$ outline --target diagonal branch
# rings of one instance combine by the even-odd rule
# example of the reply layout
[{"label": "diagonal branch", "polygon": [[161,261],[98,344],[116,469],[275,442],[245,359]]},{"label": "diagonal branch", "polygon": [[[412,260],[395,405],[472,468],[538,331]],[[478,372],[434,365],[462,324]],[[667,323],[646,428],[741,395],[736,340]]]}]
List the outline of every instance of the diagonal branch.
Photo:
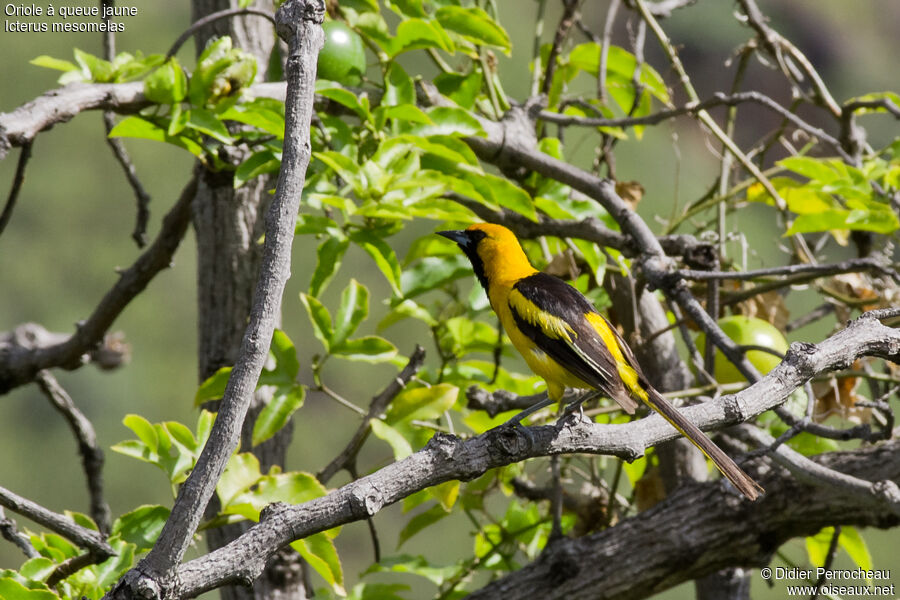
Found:
[{"label": "diagonal branch", "polygon": [[191,201],[196,191],[197,180],[194,176],[184,189],[179,199],[163,220],[161,229],[152,245],[144,251],[131,267],[121,273],[118,280],[102,299],[88,319],[79,323],[74,333],[63,341],[46,346],[29,347],[16,344],[14,340],[0,345],[0,393],[4,393],[14,388],[33,381],[40,370],[57,367],[74,370],[84,363],[84,355],[100,344],[109,328],[120,314],[160,271],[170,266],[172,258],[186,231],[190,220]]},{"label": "diagonal branch", "polygon": [[150,553],[117,584],[107,596],[111,598],[130,598],[136,595],[145,598],[184,597],[182,581],[172,577],[172,570],[181,560],[191,541],[228,459],[239,443],[243,423],[265,361],[279,312],[284,288],[290,273],[290,258],[297,213],[311,151],[309,140],[317,57],[324,40],[321,24],[324,18],[325,6],[322,0],[287,0],[276,13],[277,32],[290,46],[285,70],[288,83],[285,107],[285,133],[283,157],[275,194],[266,216],[265,243],[249,319],[240,350],[218,411],[213,429],[196,465],[180,490],[170,516]]},{"label": "diagonal branch", "polygon": [[37,384],[59,412],[65,417],[76,438],[81,456],[90,498],[90,514],[97,524],[101,532],[108,534],[111,528],[111,515],[109,505],[104,501],[102,471],[104,460],[103,450],[98,445],[95,431],[91,422],[77,407],[66,391],[49,371],[39,371],[37,378]]},{"label": "diagonal branch", "polygon": [[18,495],[0,486],[0,505],[29,519],[70,540],[77,545],[86,549],[100,561],[115,555],[115,551],[109,545],[98,531],[88,529],[77,524],[68,517],[54,512],[32,501]]},{"label": "diagonal branch", "polygon": [[[301,505],[273,504],[263,511],[260,522],[228,545],[202,557],[183,564],[177,570],[182,596],[193,596],[227,583],[249,583],[261,572],[269,558],[281,547],[292,541],[350,522],[369,518],[385,507],[423,489],[451,480],[470,480],[490,469],[535,457],[572,453],[612,454],[630,461],[641,456],[648,447],[677,437],[677,432],[656,414],[637,421],[620,425],[601,425],[582,420],[568,421],[560,427],[552,425],[529,428],[530,443],[515,428],[500,427],[465,441],[447,434],[436,434],[425,448],[402,460],[352,482],[324,496]],[[783,362],[759,382],[737,394],[683,409],[685,415],[704,430],[738,424],[778,405],[795,389],[820,372],[843,368],[859,356],[868,355],[895,361],[900,360],[900,331],[882,325],[878,319],[900,312],[896,310],[867,313],[818,345],[794,343]],[[715,499],[714,503],[739,508],[749,504],[735,498],[724,501],[718,483],[703,489]]]},{"label": "diagonal branch", "polygon": [[[678,489],[664,502],[607,530],[577,539],[563,539],[548,547],[536,561],[496,581],[467,597],[473,600],[500,598],[511,600],[538,598],[550,600],[635,600],[647,597],[684,582],[703,577],[728,567],[760,567],[768,565],[779,546],[793,538],[814,535],[825,526],[846,525],[891,528],[900,524],[900,518],[886,503],[873,503],[861,508],[859,496],[836,488],[825,488],[803,482],[781,468],[776,467],[758,477],[769,492],[761,501],[749,503],[722,498],[715,483],[690,484]],[[815,457],[815,464],[834,472],[841,472],[862,480],[900,482],[900,442],[895,441],[854,451],[828,453]],[[621,545],[627,539],[628,548],[642,548],[639,559]]]},{"label": "diagonal branch", "polygon": [[371,431],[371,421],[383,414],[391,402],[415,376],[424,362],[425,352],[421,346],[417,345],[406,366],[389,384],[384,390],[372,399],[368,410],[362,422],[346,447],[316,476],[319,481],[325,484],[339,471],[353,464],[363,444]]}]

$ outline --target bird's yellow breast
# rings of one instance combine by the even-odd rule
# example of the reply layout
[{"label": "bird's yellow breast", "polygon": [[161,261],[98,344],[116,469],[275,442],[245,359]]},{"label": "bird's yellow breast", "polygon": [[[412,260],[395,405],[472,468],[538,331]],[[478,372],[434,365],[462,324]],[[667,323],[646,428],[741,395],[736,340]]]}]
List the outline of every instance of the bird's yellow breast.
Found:
[{"label": "bird's yellow breast", "polygon": [[[588,389],[592,387],[577,377],[542,350],[516,326],[513,314],[510,308],[510,294],[518,295],[511,283],[507,285],[492,285],[489,295],[490,302],[512,344],[523,357],[531,370],[546,381],[548,385],[548,390],[552,398],[557,401],[566,387]],[[567,332],[565,324],[552,323],[550,328],[557,331],[559,335],[572,335],[570,327]],[[528,312],[519,307],[520,315]]]}]

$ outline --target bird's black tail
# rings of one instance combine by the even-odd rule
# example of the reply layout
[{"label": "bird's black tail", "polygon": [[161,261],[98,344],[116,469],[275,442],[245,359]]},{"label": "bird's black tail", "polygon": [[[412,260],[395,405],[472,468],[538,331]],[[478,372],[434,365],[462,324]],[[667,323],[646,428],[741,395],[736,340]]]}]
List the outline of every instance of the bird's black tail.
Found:
[{"label": "bird's black tail", "polygon": [[742,493],[751,500],[755,500],[764,490],[759,484],[742,470],[734,461],[670,403],[651,387],[647,386],[648,396],[645,402],[670,423],[713,462],[720,472]]}]

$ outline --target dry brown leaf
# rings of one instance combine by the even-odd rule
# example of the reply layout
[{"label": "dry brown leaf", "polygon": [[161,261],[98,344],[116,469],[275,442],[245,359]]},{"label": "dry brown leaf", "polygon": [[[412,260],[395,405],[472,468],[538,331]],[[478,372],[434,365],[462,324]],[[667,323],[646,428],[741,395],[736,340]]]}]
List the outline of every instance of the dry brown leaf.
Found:
[{"label": "dry brown leaf", "polygon": [[567,249],[562,252],[553,256],[551,260],[543,270],[545,273],[559,277],[568,280],[575,280],[581,274],[577,264],[574,253],[571,249]]},{"label": "dry brown leaf", "polygon": [[[816,404],[814,418],[815,422],[822,422],[830,417],[835,416],[856,423],[866,423],[871,421],[871,409],[857,406],[858,402],[866,399],[856,393],[862,379],[855,377],[843,377],[841,378],[831,378],[826,381],[813,382],[813,391],[816,397]],[[862,370],[864,364],[859,360],[853,363],[853,370]]]},{"label": "dry brown leaf", "polygon": [[735,308],[735,313],[749,317],[755,317],[768,322],[781,331],[784,331],[789,320],[790,313],[785,303],[784,298],[776,289],[762,294],[759,294],[745,301],[738,303]]},{"label": "dry brown leaf", "polygon": [[615,186],[616,193],[629,205],[632,210],[636,210],[637,205],[641,200],[644,194],[644,187],[638,181],[617,181]]},{"label": "dry brown leaf", "polygon": [[651,466],[646,470],[642,476],[635,484],[634,494],[635,496],[635,502],[639,512],[642,512],[656,505],[666,497],[665,487],[658,466]]}]

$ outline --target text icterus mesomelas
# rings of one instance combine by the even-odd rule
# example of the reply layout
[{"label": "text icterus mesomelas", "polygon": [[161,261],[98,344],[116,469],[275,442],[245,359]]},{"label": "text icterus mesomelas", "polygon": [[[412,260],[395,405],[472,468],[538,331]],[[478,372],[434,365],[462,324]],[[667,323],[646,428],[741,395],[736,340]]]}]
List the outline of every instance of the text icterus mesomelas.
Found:
[{"label": "text icterus mesomelas", "polygon": [[689,421],[650,385],[630,349],[620,335],[582,294],[562,280],[533,268],[513,233],[503,226],[492,224],[476,224],[463,231],[443,231],[437,233],[456,242],[471,261],[475,273],[510,339],[532,370],[547,382],[549,398],[555,402],[561,400],[567,387],[597,390],[616,401],[627,413],[633,414],[637,406],[636,398],[648,404],[713,461],[719,470],[748,498],[755,499],[764,490],[696,426]]}]

